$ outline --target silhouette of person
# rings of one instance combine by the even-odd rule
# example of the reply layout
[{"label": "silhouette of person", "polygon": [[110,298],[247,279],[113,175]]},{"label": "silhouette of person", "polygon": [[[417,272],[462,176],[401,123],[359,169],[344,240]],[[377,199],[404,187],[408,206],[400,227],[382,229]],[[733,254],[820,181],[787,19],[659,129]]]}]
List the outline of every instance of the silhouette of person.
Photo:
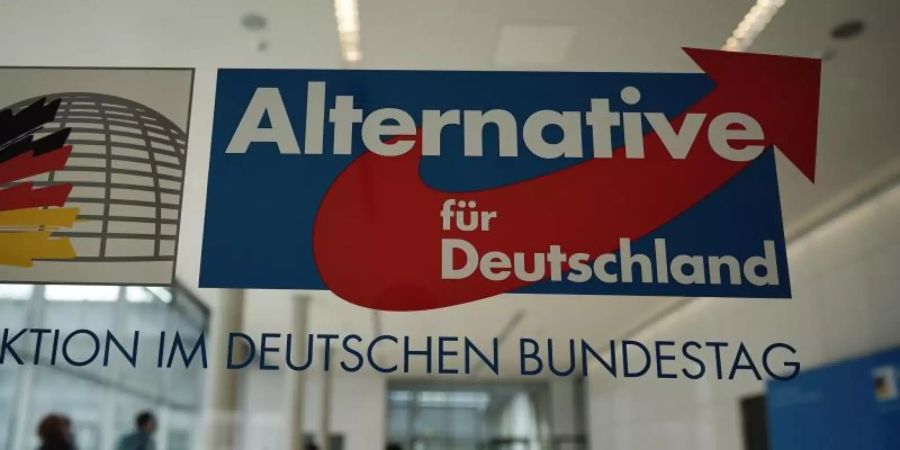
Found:
[{"label": "silhouette of person", "polygon": [[155,442],[153,439],[153,435],[157,428],[157,420],[153,413],[145,410],[137,415],[135,421],[136,427],[135,431],[121,438],[116,450],[156,450]]},{"label": "silhouette of person", "polygon": [[71,428],[71,422],[69,418],[63,415],[53,413],[45,416],[40,422],[38,426],[37,433],[41,441],[41,444],[38,450],[75,450],[74,439]]}]

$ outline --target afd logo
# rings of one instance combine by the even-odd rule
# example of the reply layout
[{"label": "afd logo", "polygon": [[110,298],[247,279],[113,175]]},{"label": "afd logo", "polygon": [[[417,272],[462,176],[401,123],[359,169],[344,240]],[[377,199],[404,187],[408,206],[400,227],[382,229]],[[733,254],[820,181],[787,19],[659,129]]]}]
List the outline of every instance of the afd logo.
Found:
[{"label": "afd logo", "polygon": [[[707,145],[719,156],[729,161],[744,162],[757,158],[763,151],[764,133],[758,121],[749,115],[737,112],[721,113],[707,120],[707,113],[685,113],[679,128],[675,127],[662,112],[629,112],[611,111],[609,99],[591,98],[585,102],[591,108],[586,111],[539,110],[528,115],[520,129],[518,119],[507,109],[475,110],[445,109],[425,109],[414,114],[398,108],[379,108],[367,113],[355,106],[353,95],[338,95],[331,101],[335,106],[329,109],[327,116],[334,138],[330,150],[335,155],[351,155],[354,129],[360,123],[363,148],[381,156],[392,157],[405,155],[414,147],[413,139],[391,139],[398,136],[413,136],[421,132],[421,155],[426,156],[441,156],[443,133],[463,133],[462,155],[469,157],[482,157],[485,152],[483,135],[487,126],[493,126],[499,137],[499,146],[492,148],[502,157],[519,157],[519,137],[527,150],[542,159],[585,158],[582,135],[591,136],[592,158],[613,158],[613,130],[620,126],[624,135],[624,158],[644,159],[643,126],[645,121],[659,137],[669,156],[674,159],[687,159],[701,129],[706,129]],[[308,82],[306,94],[304,152],[299,145],[279,88],[257,88],[225,152],[245,154],[253,143],[273,142],[281,154],[323,155],[327,82]],[[629,86],[621,90],[621,101],[630,106],[638,105],[642,96],[639,89]],[[550,126],[559,131],[561,137],[550,143],[545,136],[545,131]],[[262,126],[267,118],[270,125]]]},{"label": "afd logo", "polygon": [[[814,180],[820,61],[811,59],[687,49],[705,73],[679,74],[491,72],[220,70],[213,140],[201,285],[213,287],[263,287],[329,289],[348,301],[378,309],[407,310],[449,306],[508,292],[583,294],[790,297],[790,290],[773,150],[782,151],[810,180]],[[227,212],[244,210],[245,220]]]}]

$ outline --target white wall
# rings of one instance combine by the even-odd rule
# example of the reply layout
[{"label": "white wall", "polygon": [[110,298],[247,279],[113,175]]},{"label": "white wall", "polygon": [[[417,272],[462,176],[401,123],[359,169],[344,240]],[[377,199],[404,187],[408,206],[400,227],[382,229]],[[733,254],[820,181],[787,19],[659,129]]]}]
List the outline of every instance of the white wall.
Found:
[{"label": "white wall", "polygon": [[[781,340],[796,347],[802,367],[808,368],[900,345],[900,187],[895,187],[794,241],[788,249],[794,298],[786,301],[774,300],[700,299],[654,326],[638,337],[643,340],[722,340],[734,343],[741,340],[757,348]],[[588,395],[591,448],[595,450],[658,449],[742,449],[739,401],[741,397],[762,392],[765,386],[751,375],[732,380],[659,380],[652,377],[616,380],[598,373],[589,379]]]},{"label": "white wall", "polygon": [[[360,372],[350,374],[335,372],[332,387],[331,433],[336,434],[344,434],[345,450],[381,450],[386,443],[387,387],[386,378],[381,374]],[[304,427],[307,432],[312,432],[318,435],[321,421],[321,398],[323,378],[323,372],[314,372],[307,375],[306,396],[309,400],[304,409]]]},{"label": "white wall", "polygon": [[509,399],[493,419],[494,421],[490,426],[496,428],[488,431],[491,437],[507,437],[526,438],[533,444],[515,443],[509,446],[510,450],[526,450],[540,442],[538,413],[532,399],[527,392],[519,392]]},{"label": "white wall", "polygon": [[[241,450],[287,450],[293,430],[298,424],[290,423],[290,412],[295,395],[292,385],[292,378],[302,375],[289,370],[267,371],[247,368],[240,371],[243,378],[242,427]],[[386,380],[380,373],[360,371],[350,374],[337,370],[333,372],[330,421],[332,434],[344,434],[345,450],[363,450],[383,447],[385,440],[386,426]],[[293,309],[296,293],[288,291],[264,291],[248,290],[245,304],[243,330],[258,339],[261,332],[295,333]],[[303,431],[315,435],[320,446],[323,408],[324,374],[320,369],[303,372],[305,383],[303,395]],[[277,363],[284,368],[283,360],[272,359],[269,364]],[[275,358],[285,358],[280,351]]]},{"label": "white wall", "polygon": [[[345,450],[364,450],[379,449],[384,446],[386,429],[386,379],[381,375],[359,372],[352,374],[343,374],[335,371],[332,388],[331,418],[331,434],[344,434]],[[243,425],[243,434],[240,448],[246,450],[281,450],[287,448],[290,430],[295,424],[288,423],[291,396],[288,377],[297,375],[284,371],[245,370]],[[304,405],[303,422],[304,431],[315,435],[321,447],[321,438],[323,375],[322,371],[306,372],[306,383],[303,401]]]},{"label": "white wall", "polygon": [[550,420],[552,423],[552,434],[555,436],[572,436],[580,433],[579,418],[577,415],[577,409],[574,404],[576,393],[575,385],[572,379],[550,379],[548,382],[549,392]]}]

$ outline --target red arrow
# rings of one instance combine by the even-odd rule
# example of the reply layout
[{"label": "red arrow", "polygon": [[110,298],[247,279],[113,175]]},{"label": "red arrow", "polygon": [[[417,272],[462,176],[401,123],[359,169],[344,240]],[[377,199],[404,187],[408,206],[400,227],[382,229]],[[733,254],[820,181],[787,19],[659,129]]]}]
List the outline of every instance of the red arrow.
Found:
[{"label": "red arrow", "polygon": [[686,48],[685,52],[716,82],[716,92],[709,95],[725,95],[730,108],[757,118],[762,121],[767,138],[811,181],[815,180],[815,168],[821,63],[819,59],[804,58]]},{"label": "red arrow", "polygon": [[[596,255],[616,250],[620,238],[638,239],[679,215],[730,180],[750,163],[730,162],[714,153],[706,139],[708,118],[687,160],[673,160],[655,133],[644,136],[646,159],[625,159],[621,150],[612,159],[591,159],[559,172],[507,186],[481,191],[455,194],[436,191],[426,186],[419,177],[420,144],[403,156],[387,158],[368,152],[356,159],[334,182],[321,203],[313,233],[313,253],[323,282],[337,295],[358,305],[385,310],[423,310],[470,302],[513,290],[527,284],[513,277],[500,281],[489,281],[477,274],[462,280],[441,280],[441,238],[463,238],[483,253],[488,251],[545,253],[550,245],[561,245],[566,252],[584,252]],[[765,145],[778,144],[808,177],[813,178],[818,100],[819,60],[685,49],[716,83],[715,89],[685,112],[707,113],[709,118],[724,112],[742,112],[757,118],[766,133]],[[443,202],[451,198],[477,201],[479,210],[496,210],[499,214],[487,232],[442,231],[440,213]],[[684,114],[672,122],[679,128]]]}]

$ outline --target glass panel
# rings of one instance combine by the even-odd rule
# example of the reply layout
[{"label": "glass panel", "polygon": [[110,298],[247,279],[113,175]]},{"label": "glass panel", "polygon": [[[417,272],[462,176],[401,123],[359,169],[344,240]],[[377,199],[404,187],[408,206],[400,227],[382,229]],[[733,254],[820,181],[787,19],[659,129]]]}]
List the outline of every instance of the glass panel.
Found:
[{"label": "glass panel", "polygon": [[[28,431],[36,430],[41,419],[48,414],[53,413],[66,415],[71,419],[79,450],[100,450],[100,436],[102,428],[102,415],[105,390],[100,385],[55,369],[37,366],[31,393],[31,406],[26,427]],[[35,435],[29,435],[27,448],[37,448],[38,444]]]},{"label": "glass panel", "polygon": [[0,301],[7,300],[27,300],[32,297],[34,289],[34,285],[22,284],[0,284]]},{"label": "glass panel", "polygon": [[[35,431],[38,424],[47,414],[56,413],[70,417],[79,450],[111,450],[123,435],[134,430],[136,413],[149,409],[160,418],[161,432],[157,438],[157,448],[175,450],[196,448],[199,409],[202,401],[204,372],[198,361],[190,369],[178,368],[163,370],[157,368],[154,348],[158,346],[161,331],[165,329],[169,348],[175,331],[179,332],[188,350],[196,343],[208,320],[208,311],[196,305],[193,310],[177,308],[168,289],[158,288],[99,286],[62,286],[0,285],[0,312],[5,328],[14,333],[27,327],[59,330],[60,340],[56,350],[57,364],[50,367],[52,334],[43,335],[39,366],[0,365],[0,447],[9,448],[36,448],[38,444]],[[134,331],[138,331],[140,343],[135,369],[113,344],[110,348],[109,366],[102,364],[108,330],[128,352],[132,346]],[[34,359],[37,334],[26,333],[12,345],[12,350],[27,362]],[[83,368],[61,363],[65,357],[77,362],[87,359],[99,348],[95,361]],[[90,330],[98,339],[99,347],[87,333],[72,334],[77,330]],[[15,409],[19,397],[27,401],[24,409]],[[28,323],[29,305],[34,306],[32,323]],[[20,436],[12,436],[16,429],[24,430]],[[192,311],[194,315],[187,318],[186,311]]]},{"label": "glass panel", "polygon": [[[388,394],[388,440],[405,448],[437,449],[441,450],[456,449],[498,448],[532,449],[543,448],[541,435],[548,425],[543,418],[550,416],[550,411],[542,411],[548,404],[537,400],[549,395],[548,386],[543,384],[498,383],[470,386],[449,383],[424,387],[413,384],[398,383]],[[569,399],[564,403],[573,409],[567,415],[574,418],[576,406]]]},{"label": "glass panel", "polygon": [[52,301],[85,301],[112,302],[118,300],[120,288],[117,286],[93,286],[71,285],[49,285],[45,287],[45,295],[47,300]]}]

